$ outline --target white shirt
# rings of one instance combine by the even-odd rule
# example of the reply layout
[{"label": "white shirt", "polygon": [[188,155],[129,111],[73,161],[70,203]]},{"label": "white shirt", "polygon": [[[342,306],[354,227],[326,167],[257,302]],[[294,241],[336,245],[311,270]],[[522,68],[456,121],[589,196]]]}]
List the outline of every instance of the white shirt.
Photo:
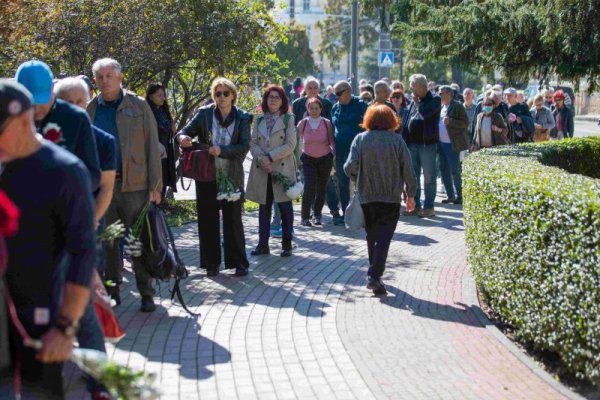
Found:
[{"label": "white shirt", "polygon": [[480,143],[481,147],[489,147],[493,146],[492,133],[491,127],[492,125],[492,120],[491,116],[483,116],[481,123],[481,141]]},{"label": "white shirt", "polygon": [[439,139],[441,143],[451,143],[451,142],[446,126],[443,121],[447,114],[448,109],[447,105],[444,105],[441,110],[439,124]]},{"label": "white shirt", "polygon": [[322,117],[320,116],[316,118],[309,117],[308,123],[312,129],[317,129],[321,121]]}]

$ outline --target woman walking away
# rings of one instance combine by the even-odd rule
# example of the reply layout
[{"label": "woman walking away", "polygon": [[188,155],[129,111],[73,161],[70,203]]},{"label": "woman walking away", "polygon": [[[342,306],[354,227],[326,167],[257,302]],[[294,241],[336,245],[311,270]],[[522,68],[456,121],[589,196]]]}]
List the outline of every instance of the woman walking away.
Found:
[{"label": "woman walking away", "polygon": [[323,105],[317,97],[309,98],[306,105],[308,116],[298,123],[298,131],[300,136],[302,153],[301,158],[303,167],[304,187],[304,194],[302,200],[302,226],[312,226],[310,219],[311,205],[314,198],[314,214],[313,223],[321,226],[322,211],[325,201],[328,180],[332,169],[335,151],[334,134],[334,129],[329,119],[321,117]]},{"label": "woman walking away", "polygon": [[[229,79],[217,78],[211,84],[211,97],[215,103],[200,108],[192,120],[175,136],[183,149],[193,147],[192,139],[198,142],[195,147],[209,150],[210,154],[215,157],[216,166],[223,169],[241,193],[243,193],[244,177],[243,162],[249,149],[252,117],[249,113],[235,107],[237,96],[237,88]],[[249,263],[246,255],[244,230],[241,216],[244,199],[243,194],[237,201],[217,200],[217,180],[210,182],[195,181],[196,193],[196,206],[198,218],[198,229],[200,244],[200,267],[207,269],[207,276],[218,276],[221,260],[221,249],[219,211],[222,210],[225,266],[228,269],[235,269],[235,276],[244,276],[248,274]]]},{"label": "woman walking away", "polygon": [[366,131],[357,135],[352,144],[349,156],[344,166],[344,170],[348,177],[356,183],[356,193],[364,214],[367,239],[369,264],[367,288],[373,290],[374,294],[385,294],[386,290],[381,280],[385,268],[389,248],[400,214],[403,189],[407,192],[407,210],[412,211],[415,206],[416,180],[411,162],[411,157],[406,144],[400,135],[394,133],[399,127],[399,122],[394,112],[387,105],[374,105],[367,109],[362,126]]},{"label": "woman walking away", "polygon": [[274,176],[287,178],[288,182],[295,183],[297,167],[293,152],[296,145],[296,132],[293,114],[288,112],[288,101],[282,86],[269,86],[263,94],[262,105],[263,114],[259,115],[254,122],[252,129],[250,149],[253,159],[248,180],[246,197],[250,200],[259,203],[259,243],[251,255],[264,255],[270,253],[269,245],[270,221],[273,201],[277,203],[281,211],[282,223],[282,257],[292,256],[292,245],[293,211],[291,199],[287,197],[286,191],[281,183],[277,182]]},{"label": "woman walking away", "polygon": [[175,129],[174,123],[167,101],[165,88],[162,83],[151,83],[147,89],[146,94],[146,99],[156,119],[160,144],[164,149],[161,156],[163,185],[162,194],[163,200],[166,194],[167,187],[171,188],[172,192],[176,192],[176,184],[177,180],[176,176],[174,139]]}]

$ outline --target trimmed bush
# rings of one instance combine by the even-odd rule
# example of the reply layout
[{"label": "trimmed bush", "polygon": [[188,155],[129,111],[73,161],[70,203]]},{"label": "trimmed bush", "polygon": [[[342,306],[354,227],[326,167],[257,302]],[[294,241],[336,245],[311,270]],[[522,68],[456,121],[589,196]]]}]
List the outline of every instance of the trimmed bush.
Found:
[{"label": "trimmed bush", "polygon": [[463,164],[464,206],[468,260],[478,286],[492,307],[503,319],[514,327],[518,338],[533,343],[536,348],[553,351],[559,355],[568,369],[580,378],[585,378],[600,384],[600,178],[600,137],[514,146],[507,146],[484,150],[469,156]]}]

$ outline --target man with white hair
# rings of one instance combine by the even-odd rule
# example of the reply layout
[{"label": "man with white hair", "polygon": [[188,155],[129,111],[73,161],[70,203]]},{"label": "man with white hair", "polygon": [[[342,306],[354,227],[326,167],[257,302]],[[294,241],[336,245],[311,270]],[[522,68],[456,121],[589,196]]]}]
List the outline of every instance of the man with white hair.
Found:
[{"label": "man with white hair", "polygon": [[306,95],[295,100],[292,104],[292,109],[295,119],[296,124],[298,123],[307,116],[306,104],[307,100],[314,97],[319,99],[323,105],[321,113],[321,117],[331,120],[331,112],[333,104],[327,99],[319,94],[320,84],[316,78],[310,76],[306,78],[304,85],[304,90]]},{"label": "man with white hair", "polygon": [[374,85],[374,89],[375,97],[369,105],[385,105],[394,111],[396,115],[397,111],[393,103],[388,100],[390,96],[392,91],[389,85],[383,80],[379,80]]},{"label": "man with white hair", "polygon": [[[159,204],[161,199],[162,175],[156,120],[147,102],[141,97],[122,88],[123,76],[121,66],[116,60],[105,58],[95,62],[92,68],[95,82],[100,92],[87,106],[87,110],[94,124],[115,137],[117,153],[116,181],[112,201],[106,214],[106,222],[108,226],[119,219],[130,229],[140,212],[149,201]],[[122,273],[123,261],[120,255],[118,240],[106,247],[106,279],[111,281],[116,285],[106,288],[118,305],[120,301],[119,286],[122,281]],[[140,261],[134,258],[133,265],[137,288],[142,298],[140,311],[151,312],[156,309],[153,299],[155,291],[152,285],[152,280],[145,267]]]},{"label": "man with white hair", "polygon": [[[410,77],[410,87],[413,94],[413,99],[402,125],[402,134],[411,154],[413,167],[417,178],[417,190],[415,198],[416,206],[413,211],[405,211],[404,215],[416,215],[425,218],[434,216],[434,202],[436,194],[436,168],[437,146],[439,139],[439,124],[441,108],[442,108],[440,96],[434,96],[428,88],[427,78],[421,74],[415,74]],[[424,177],[424,185],[425,199],[422,208],[420,178],[422,169]]]},{"label": "man with white hair", "polygon": [[468,117],[469,123],[469,133],[470,143],[472,142],[473,136],[473,123],[475,119],[477,108],[476,104],[474,102],[475,95],[474,91],[470,88],[465,88],[463,92],[463,96],[464,102],[463,104]]}]

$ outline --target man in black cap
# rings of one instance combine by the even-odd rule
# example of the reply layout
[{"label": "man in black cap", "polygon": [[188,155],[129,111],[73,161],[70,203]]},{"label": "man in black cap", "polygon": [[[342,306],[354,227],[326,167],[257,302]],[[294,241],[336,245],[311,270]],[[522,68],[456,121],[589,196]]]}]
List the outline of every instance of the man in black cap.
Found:
[{"label": "man in black cap", "polygon": [[[31,94],[21,85],[16,82],[0,79],[0,161],[5,167],[0,178],[0,187],[21,211],[19,233],[6,240],[9,259],[6,274],[6,284],[24,331],[18,329],[15,319],[11,318],[11,353],[14,376],[22,380],[21,394],[24,398],[63,399],[62,363],[70,357],[74,338],[78,328],[78,322],[90,297],[89,286],[95,263],[95,236],[92,192],[88,170],[78,158],[36,134],[33,113]],[[41,349],[37,351],[23,346],[23,336],[41,340]]]}]

